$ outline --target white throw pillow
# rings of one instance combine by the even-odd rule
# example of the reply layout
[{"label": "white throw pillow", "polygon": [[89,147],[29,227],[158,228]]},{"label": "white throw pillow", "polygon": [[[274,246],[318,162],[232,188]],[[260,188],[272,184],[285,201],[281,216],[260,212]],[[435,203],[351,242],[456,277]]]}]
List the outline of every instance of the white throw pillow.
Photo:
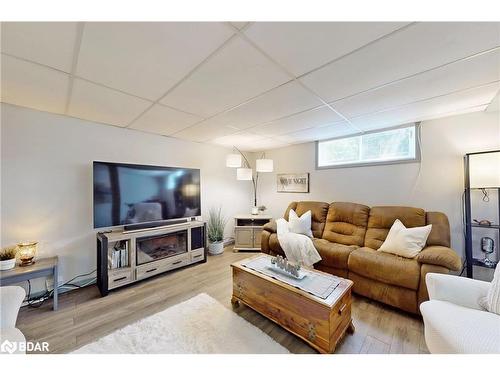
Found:
[{"label": "white throw pillow", "polygon": [[312,231],[311,229],[312,215],[310,210],[306,212],[299,218],[295,211],[292,208],[289,212],[289,226],[291,232],[299,234],[303,234],[309,237],[313,237]]},{"label": "white throw pillow", "polygon": [[500,266],[497,264],[492,282],[491,281],[490,287],[486,296],[479,300],[479,304],[488,311],[500,315]]},{"label": "white throw pillow", "polygon": [[385,241],[378,250],[378,251],[390,253],[408,258],[414,258],[422,250],[425,245],[432,228],[432,224],[422,227],[406,228],[402,222],[398,219],[396,219],[389,232]]},{"label": "white throw pillow", "polygon": [[283,218],[281,218],[276,220],[277,228],[277,232],[278,236],[285,234],[290,232],[289,223]]}]

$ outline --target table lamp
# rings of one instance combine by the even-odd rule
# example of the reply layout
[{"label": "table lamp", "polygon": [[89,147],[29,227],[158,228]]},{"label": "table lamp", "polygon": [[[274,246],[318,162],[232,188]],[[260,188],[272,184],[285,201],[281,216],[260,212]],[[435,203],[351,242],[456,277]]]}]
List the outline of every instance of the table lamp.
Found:
[{"label": "table lamp", "polygon": [[35,263],[34,258],[36,254],[38,242],[34,241],[30,241],[32,242],[24,242],[17,244],[18,250],[18,256],[21,262],[20,266],[27,266],[32,264]]}]

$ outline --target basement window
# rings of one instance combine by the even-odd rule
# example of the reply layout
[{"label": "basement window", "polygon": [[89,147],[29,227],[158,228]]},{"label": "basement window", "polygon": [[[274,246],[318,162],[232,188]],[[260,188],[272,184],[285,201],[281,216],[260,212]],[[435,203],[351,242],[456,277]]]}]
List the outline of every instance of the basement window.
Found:
[{"label": "basement window", "polygon": [[419,134],[419,125],[413,124],[380,131],[369,132],[359,135],[320,141],[316,142],[316,169],[329,168],[335,168],[361,166],[415,162],[420,161],[420,152],[419,145],[417,141]]}]

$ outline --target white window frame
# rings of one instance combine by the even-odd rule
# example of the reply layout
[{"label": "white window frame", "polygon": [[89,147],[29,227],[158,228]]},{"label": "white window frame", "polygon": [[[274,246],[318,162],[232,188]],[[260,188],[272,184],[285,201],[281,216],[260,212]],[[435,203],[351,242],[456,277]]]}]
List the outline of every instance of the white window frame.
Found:
[{"label": "white window frame", "polygon": [[[418,163],[421,161],[420,138],[420,123],[412,123],[393,127],[381,129],[340,137],[331,138],[317,141],[315,143],[315,164],[316,170],[359,167],[385,165],[411,163]],[[358,137],[362,135],[385,132],[387,131],[404,128],[409,128],[414,126],[415,130],[415,157],[381,161],[363,161],[329,165],[323,166],[319,166],[319,143],[334,140]]]}]

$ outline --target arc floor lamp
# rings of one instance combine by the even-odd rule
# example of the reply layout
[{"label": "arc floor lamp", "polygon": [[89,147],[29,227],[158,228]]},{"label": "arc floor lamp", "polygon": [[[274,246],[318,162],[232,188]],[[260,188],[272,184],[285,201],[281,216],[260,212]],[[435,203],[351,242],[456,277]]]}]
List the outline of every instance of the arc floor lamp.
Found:
[{"label": "arc floor lamp", "polygon": [[260,158],[256,160],[255,174],[246,156],[237,148],[233,146],[233,153],[227,155],[226,160],[226,166],[232,168],[237,168],[236,171],[237,180],[243,180],[252,181],[253,191],[254,205],[252,209],[252,214],[258,214],[259,210],[257,204],[257,196],[259,173],[273,172],[273,159],[265,159],[265,153],[262,153]]}]

